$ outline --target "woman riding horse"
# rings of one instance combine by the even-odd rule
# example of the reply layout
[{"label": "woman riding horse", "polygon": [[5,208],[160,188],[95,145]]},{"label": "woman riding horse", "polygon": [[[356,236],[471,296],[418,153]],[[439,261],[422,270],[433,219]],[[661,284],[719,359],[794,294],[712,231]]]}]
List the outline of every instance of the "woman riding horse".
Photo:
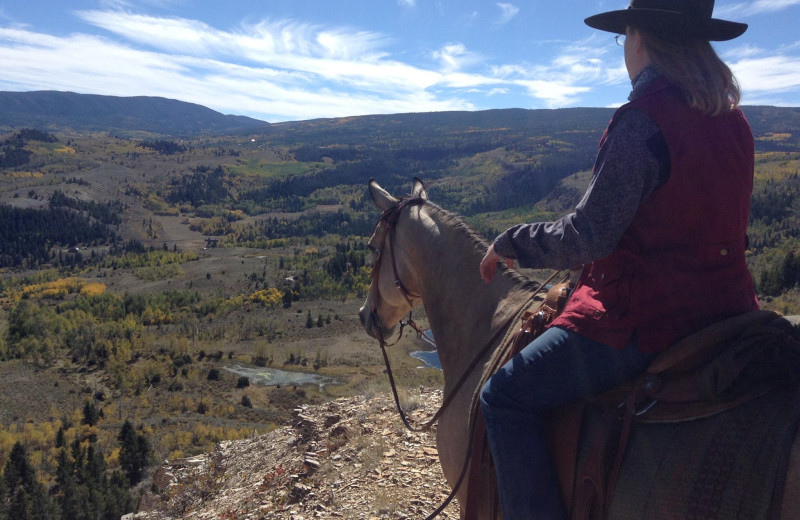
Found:
[{"label": "woman riding horse", "polygon": [[495,464],[504,520],[567,519],[543,429],[544,415],[556,406],[597,394],[641,373],[657,354],[676,341],[716,321],[757,309],[758,303],[745,259],[746,235],[754,165],[753,136],[738,104],[741,94],[729,68],[718,58],[709,41],[731,40],[745,32],[747,25],[712,18],[714,0],[632,0],[628,9],[598,14],[585,20],[590,27],[623,35],[625,63],[633,86],[628,102],[616,111],[600,143],[591,184],[574,212],[556,221],[516,225],[498,236],[479,265],[483,281],[491,283],[499,260],[535,268],[568,268],[583,265],[582,274],[563,313],[549,328],[496,373],[481,391],[481,407]]}]

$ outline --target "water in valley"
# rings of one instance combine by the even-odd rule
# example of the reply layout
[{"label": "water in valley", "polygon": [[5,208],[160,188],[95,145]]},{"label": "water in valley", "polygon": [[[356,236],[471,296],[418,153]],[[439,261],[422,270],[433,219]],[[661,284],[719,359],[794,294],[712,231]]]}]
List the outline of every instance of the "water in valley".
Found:
[{"label": "water in valley", "polygon": [[332,385],[343,384],[340,380],[332,377],[314,373],[295,371],[288,371],[267,367],[244,366],[238,363],[223,367],[224,369],[240,376],[244,376],[249,378],[251,384],[255,384],[269,386],[300,386],[310,384],[318,385],[321,388],[327,385]]}]

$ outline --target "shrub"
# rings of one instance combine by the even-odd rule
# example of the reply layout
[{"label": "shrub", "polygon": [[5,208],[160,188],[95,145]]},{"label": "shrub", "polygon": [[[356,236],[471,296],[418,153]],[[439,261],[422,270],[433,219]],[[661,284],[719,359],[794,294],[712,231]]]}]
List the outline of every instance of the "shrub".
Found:
[{"label": "shrub", "polygon": [[249,378],[245,376],[240,376],[238,379],[237,384],[237,388],[241,389],[242,388],[248,387],[250,384]]},{"label": "shrub", "polygon": [[252,408],[252,403],[250,399],[247,395],[243,395],[241,399],[241,405],[247,408]]},{"label": "shrub", "polygon": [[173,365],[177,368],[179,368],[184,365],[192,363],[192,359],[190,355],[188,354],[184,354],[182,355],[177,357],[172,361]]},{"label": "shrub", "polygon": [[210,369],[208,373],[207,379],[212,381],[216,381],[220,379],[220,373],[218,369]]}]

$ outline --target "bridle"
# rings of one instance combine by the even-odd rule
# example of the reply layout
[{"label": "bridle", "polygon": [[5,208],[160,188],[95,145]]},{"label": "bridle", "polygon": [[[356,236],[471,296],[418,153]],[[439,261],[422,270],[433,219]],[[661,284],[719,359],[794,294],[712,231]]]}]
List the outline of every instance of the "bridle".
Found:
[{"label": "bridle", "polygon": [[[371,277],[371,285],[372,307],[370,311],[373,319],[377,326],[377,336],[382,348],[389,346],[385,339],[378,314],[378,305],[380,297],[379,280],[383,257],[382,252],[386,250],[386,246],[390,238],[393,240],[397,223],[402,212],[407,207],[424,205],[426,201],[420,197],[415,198],[403,199],[395,205],[382,212],[378,225],[385,224],[387,228],[381,239],[379,248],[375,250],[376,259],[373,265]],[[395,286],[401,293],[409,305],[413,310],[414,304],[412,298],[420,299],[420,295],[414,294],[403,284],[400,278],[397,266],[395,248],[391,245],[390,253]],[[409,315],[409,322],[400,321],[400,330],[398,334],[397,341],[401,338],[405,325],[413,323]],[[415,322],[412,327],[418,330]]]},{"label": "bridle", "polygon": [[414,305],[413,298],[421,299],[421,295],[414,294],[404,285],[400,278],[396,258],[395,247],[390,243],[390,253],[395,286],[401,293],[411,308],[407,321],[400,320],[400,328],[394,344],[388,344],[385,338],[378,313],[378,305],[380,297],[379,282],[383,257],[382,252],[386,250],[387,243],[394,239],[396,225],[403,210],[407,207],[424,205],[427,201],[419,196],[415,198],[401,199],[398,203],[383,212],[376,227],[385,224],[387,228],[382,236],[379,248],[375,250],[376,259],[373,265],[371,277],[371,291],[372,307],[370,311],[377,330],[377,336],[381,349],[396,406],[402,421],[408,430],[417,432],[428,431],[436,422],[443,412],[448,402],[443,403],[433,417],[420,428],[416,428],[411,425],[401,406],[386,347],[396,344],[402,337],[404,326],[409,325],[419,334],[424,334],[423,330],[412,320],[412,313]]}]

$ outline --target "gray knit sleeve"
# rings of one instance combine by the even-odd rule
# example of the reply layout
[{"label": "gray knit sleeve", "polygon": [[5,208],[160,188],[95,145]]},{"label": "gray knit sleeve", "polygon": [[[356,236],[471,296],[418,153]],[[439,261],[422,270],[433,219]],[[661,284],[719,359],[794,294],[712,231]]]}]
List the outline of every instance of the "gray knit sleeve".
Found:
[{"label": "gray knit sleeve", "polygon": [[494,240],[495,251],[501,256],[517,259],[521,267],[562,269],[575,268],[611,253],[642,203],[652,191],[665,182],[669,174],[669,154],[661,132],[651,118],[639,110],[632,109],[623,112],[617,117],[597,155],[591,182],[575,210],[556,221],[522,224],[511,227]]}]

